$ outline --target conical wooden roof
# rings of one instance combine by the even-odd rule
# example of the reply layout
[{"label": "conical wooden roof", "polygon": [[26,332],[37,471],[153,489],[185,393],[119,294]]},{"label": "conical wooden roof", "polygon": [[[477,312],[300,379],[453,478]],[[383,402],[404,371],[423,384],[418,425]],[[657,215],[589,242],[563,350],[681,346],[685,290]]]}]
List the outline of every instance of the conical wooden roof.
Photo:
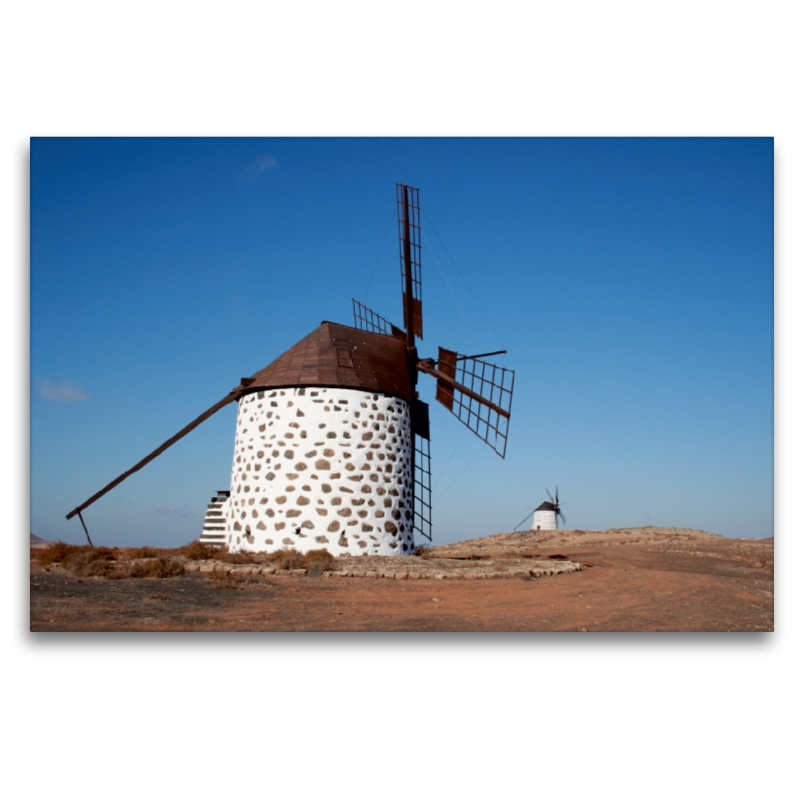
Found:
[{"label": "conical wooden roof", "polygon": [[264,368],[243,382],[246,386],[245,393],[266,389],[307,386],[314,386],[359,389],[395,396],[410,402],[414,396],[407,365],[405,342],[392,336],[374,333],[330,322],[323,322],[319,327]]}]

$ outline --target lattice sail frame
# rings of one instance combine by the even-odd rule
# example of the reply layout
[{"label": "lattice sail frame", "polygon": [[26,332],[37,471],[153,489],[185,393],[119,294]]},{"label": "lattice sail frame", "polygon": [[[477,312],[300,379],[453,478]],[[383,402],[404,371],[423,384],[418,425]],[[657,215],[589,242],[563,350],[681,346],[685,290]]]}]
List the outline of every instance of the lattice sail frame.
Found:
[{"label": "lattice sail frame", "polygon": [[415,433],[414,440],[414,531],[432,542],[432,504],[430,439]]},{"label": "lattice sail frame", "polygon": [[[411,300],[413,323],[412,328],[414,335],[422,339],[421,267],[421,235],[419,189],[397,183],[396,187],[397,199],[400,265],[401,269],[401,285],[403,294],[404,324],[407,331],[411,322],[407,317],[408,304],[406,299],[407,291],[407,269],[411,269],[412,302]],[[406,221],[406,208],[409,213]]]},{"label": "lattice sail frame", "polygon": [[505,457],[514,380],[514,372],[482,360],[459,354],[439,347],[438,370],[482,398],[483,402],[437,380],[436,399],[452,412],[457,418],[503,458]]},{"label": "lattice sail frame", "polygon": [[352,298],[353,308],[353,312],[356,328],[370,332],[393,336],[399,338],[405,338],[405,332],[383,317],[356,300]]},{"label": "lattice sail frame", "polygon": [[432,541],[431,461],[430,448],[430,421],[428,404],[418,399],[414,399],[409,408],[411,429],[414,442],[413,459],[413,524],[415,532]]}]

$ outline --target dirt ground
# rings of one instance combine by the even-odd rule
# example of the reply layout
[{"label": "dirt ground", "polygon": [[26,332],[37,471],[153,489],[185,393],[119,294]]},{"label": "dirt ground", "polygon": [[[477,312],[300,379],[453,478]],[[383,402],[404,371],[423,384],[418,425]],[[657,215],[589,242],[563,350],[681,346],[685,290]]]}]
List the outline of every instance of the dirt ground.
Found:
[{"label": "dirt ground", "polygon": [[166,579],[130,579],[78,578],[55,566],[44,568],[32,559],[30,574],[30,631],[566,631],[773,631],[774,540],[733,540],[699,531],[680,529],[643,528],[606,531],[556,531],[503,534],[430,549],[421,557],[391,559],[391,570],[368,558],[343,560],[336,574],[254,574],[243,568],[222,575],[196,571]]}]

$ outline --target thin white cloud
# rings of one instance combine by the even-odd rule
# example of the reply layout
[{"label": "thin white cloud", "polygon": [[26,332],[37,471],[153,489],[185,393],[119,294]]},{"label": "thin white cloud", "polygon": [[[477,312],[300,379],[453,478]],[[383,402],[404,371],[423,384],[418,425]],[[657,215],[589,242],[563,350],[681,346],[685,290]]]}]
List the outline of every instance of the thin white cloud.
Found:
[{"label": "thin white cloud", "polygon": [[56,383],[49,380],[44,380],[39,387],[39,392],[45,399],[57,402],[82,402],[87,401],[89,397],[84,388],[73,383],[72,381],[64,380],[60,383]]},{"label": "thin white cloud", "polygon": [[256,179],[262,174],[267,171],[278,168],[278,164],[276,160],[273,156],[266,155],[260,155],[253,163],[249,164],[243,172],[238,176],[238,180],[242,182],[250,182]]},{"label": "thin white cloud", "polygon": [[185,509],[179,510],[169,504],[167,507],[155,509],[160,514],[174,518],[191,519],[195,518],[195,514],[188,509],[188,507],[183,507]]}]

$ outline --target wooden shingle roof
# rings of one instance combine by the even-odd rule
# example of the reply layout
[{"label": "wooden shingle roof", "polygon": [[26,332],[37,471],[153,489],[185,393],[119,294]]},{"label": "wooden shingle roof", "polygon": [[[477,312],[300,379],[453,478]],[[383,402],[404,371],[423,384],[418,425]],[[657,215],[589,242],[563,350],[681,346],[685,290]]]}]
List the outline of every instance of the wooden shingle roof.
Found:
[{"label": "wooden shingle roof", "polygon": [[387,335],[374,333],[330,322],[323,322],[319,327],[264,368],[245,381],[246,385],[245,393],[271,388],[314,386],[358,389],[395,396],[410,402],[414,396],[407,365],[404,340]]}]

